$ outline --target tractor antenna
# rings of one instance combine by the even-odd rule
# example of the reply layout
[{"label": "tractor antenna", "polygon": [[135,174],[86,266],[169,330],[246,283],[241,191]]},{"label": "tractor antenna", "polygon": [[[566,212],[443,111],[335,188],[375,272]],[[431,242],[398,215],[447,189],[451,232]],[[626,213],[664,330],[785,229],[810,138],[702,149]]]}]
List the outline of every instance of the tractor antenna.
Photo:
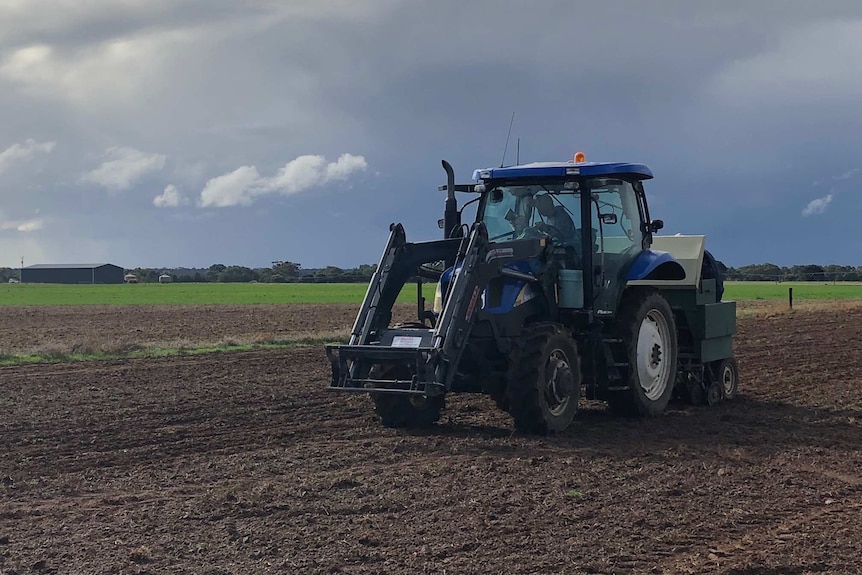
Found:
[{"label": "tractor antenna", "polygon": [[516,165],[520,165],[520,138],[518,138],[516,142],[517,142],[516,153]]},{"label": "tractor antenna", "polygon": [[500,168],[504,167],[506,154],[509,140],[513,123],[514,122],[515,112],[513,112],[511,119],[504,148],[503,157]]}]

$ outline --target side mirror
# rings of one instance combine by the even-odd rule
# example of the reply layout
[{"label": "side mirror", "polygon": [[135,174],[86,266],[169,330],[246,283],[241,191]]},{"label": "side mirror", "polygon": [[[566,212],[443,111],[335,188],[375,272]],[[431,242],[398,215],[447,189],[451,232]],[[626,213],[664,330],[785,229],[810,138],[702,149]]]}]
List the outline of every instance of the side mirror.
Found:
[{"label": "side mirror", "polygon": [[611,213],[609,214],[600,214],[600,217],[603,224],[608,225],[613,225],[618,223],[618,219],[616,214]]},{"label": "side mirror", "polygon": [[503,193],[500,189],[495,189],[491,191],[489,201],[492,203],[500,203],[503,199]]},{"label": "side mirror", "polygon": [[445,225],[445,219],[441,218],[442,219],[438,219],[437,224],[439,229],[444,229]]},{"label": "side mirror", "polygon": [[656,220],[652,220],[649,225],[649,231],[653,233],[663,229],[664,225],[664,224],[663,220],[658,219]]}]

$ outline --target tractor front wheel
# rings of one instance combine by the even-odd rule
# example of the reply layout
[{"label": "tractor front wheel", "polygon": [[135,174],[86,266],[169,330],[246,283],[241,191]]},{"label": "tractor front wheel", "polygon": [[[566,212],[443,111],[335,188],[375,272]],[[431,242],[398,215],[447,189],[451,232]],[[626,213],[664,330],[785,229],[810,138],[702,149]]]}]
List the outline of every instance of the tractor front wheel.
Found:
[{"label": "tractor front wheel", "polygon": [[581,384],[580,363],[576,345],[569,331],[561,325],[552,323],[541,323],[526,327],[513,346],[507,382],[508,411],[512,415],[516,429],[523,432],[541,434],[562,431],[571,423],[577,411]]},{"label": "tractor front wheel", "polygon": [[677,334],[672,310],[666,300],[656,291],[633,292],[622,304],[618,316],[619,330],[626,345],[629,367],[628,390],[611,393],[608,398],[611,409],[620,414],[630,416],[656,416],[662,413],[670,400],[676,382],[678,349]]},{"label": "tractor front wheel", "polygon": [[[420,428],[429,427],[438,421],[445,404],[444,396],[407,395],[395,393],[385,393],[377,392],[371,394],[375,407],[375,411],[384,426],[394,428]],[[372,368],[371,377],[378,379],[410,379],[412,375],[406,366],[378,365]]]}]

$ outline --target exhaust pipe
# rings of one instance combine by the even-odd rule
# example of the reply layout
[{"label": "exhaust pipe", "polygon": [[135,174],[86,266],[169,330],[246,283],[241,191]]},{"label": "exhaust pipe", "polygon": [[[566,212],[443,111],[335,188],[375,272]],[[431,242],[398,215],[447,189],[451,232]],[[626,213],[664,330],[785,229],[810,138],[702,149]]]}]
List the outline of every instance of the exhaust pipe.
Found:
[{"label": "exhaust pipe", "polygon": [[444,216],[444,240],[453,236],[456,230],[460,228],[461,223],[457,205],[457,200],[455,196],[455,182],[454,171],[451,165],[446,160],[442,160],[442,165],[447,175],[447,197],[445,201]]}]

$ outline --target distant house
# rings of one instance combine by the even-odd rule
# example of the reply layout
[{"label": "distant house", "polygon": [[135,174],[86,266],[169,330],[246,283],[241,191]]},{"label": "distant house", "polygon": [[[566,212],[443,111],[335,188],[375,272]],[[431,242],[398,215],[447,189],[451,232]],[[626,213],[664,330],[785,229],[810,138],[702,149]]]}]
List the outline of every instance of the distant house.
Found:
[{"label": "distant house", "polygon": [[137,284],[139,281],[136,275],[129,273],[124,276],[124,279],[125,283],[133,284]]},{"label": "distant house", "polygon": [[26,283],[82,284],[124,284],[124,268],[115,265],[101,263],[99,264],[39,264],[21,268],[21,282]]},{"label": "distant house", "polygon": [[171,283],[173,280],[172,276],[167,274],[161,274],[158,279],[159,283]]}]

